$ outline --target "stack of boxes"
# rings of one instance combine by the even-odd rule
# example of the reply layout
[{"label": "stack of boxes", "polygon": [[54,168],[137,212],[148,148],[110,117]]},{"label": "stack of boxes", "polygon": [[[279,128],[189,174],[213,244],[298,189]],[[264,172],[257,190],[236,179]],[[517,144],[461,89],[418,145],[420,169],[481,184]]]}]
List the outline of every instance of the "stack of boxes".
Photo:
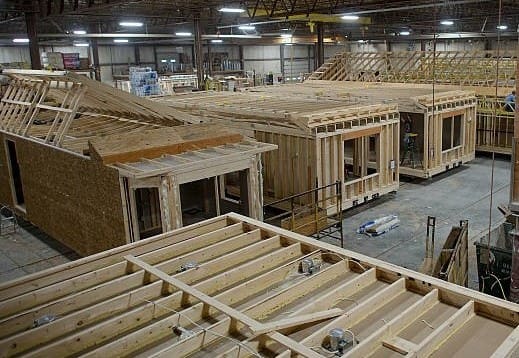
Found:
[{"label": "stack of boxes", "polygon": [[80,69],[80,54],[78,53],[62,53],[64,68],[67,69],[71,69],[75,70]]},{"label": "stack of boxes", "polygon": [[158,81],[158,76],[156,71],[154,71],[149,67],[142,68],[138,67],[129,67],[129,77],[131,89],[131,93],[139,96],[160,95],[160,87]]}]

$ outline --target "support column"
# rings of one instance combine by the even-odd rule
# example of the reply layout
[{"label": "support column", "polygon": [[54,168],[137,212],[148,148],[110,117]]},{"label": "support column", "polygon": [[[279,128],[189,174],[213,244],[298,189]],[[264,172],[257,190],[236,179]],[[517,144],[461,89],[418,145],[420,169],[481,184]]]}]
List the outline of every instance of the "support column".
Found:
[{"label": "support column", "polygon": [[322,22],[317,22],[319,23],[316,23],[317,36],[317,40],[315,48],[316,49],[315,53],[316,61],[316,67],[315,69],[319,68],[324,62],[324,27]]},{"label": "support column", "polygon": [[285,83],[285,65],[284,50],[284,46],[282,43],[280,46],[280,66],[281,74],[283,79],[283,83]]},{"label": "support column", "polygon": [[201,30],[200,21],[199,17],[195,17],[194,22],[195,39],[194,40],[194,51],[196,67],[197,72],[198,84],[199,89],[204,89],[204,79],[203,56],[202,43],[201,34]]},{"label": "support column", "polygon": [[209,76],[212,76],[213,74],[212,61],[213,63],[212,58],[211,48],[211,44],[210,41],[207,45],[207,50],[208,64],[207,69],[208,67],[208,72]]},{"label": "support column", "polygon": [[[514,124],[514,132],[512,148],[510,198],[510,202],[509,206],[513,216],[515,219],[515,228],[512,241],[512,265],[511,272],[510,295],[510,302],[519,303],[519,161],[519,113],[516,101]],[[516,64],[516,76],[519,75],[519,61]],[[519,87],[519,83],[516,82],[516,94]]]},{"label": "support column", "polygon": [[99,63],[98,43],[96,38],[92,38],[91,41],[92,55],[92,59],[95,72],[94,74],[95,78],[95,80],[100,81],[101,81],[101,71]]},{"label": "support column", "polygon": [[139,46],[137,45],[134,46],[134,51],[135,63],[136,65],[140,65],[140,55]]},{"label": "support column", "polygon": [[244,58],[243,47],[244,46],[240,45],[238,47],[239,52],[240,70],[243,71],[244,71]]},{"label": "support column", "polygon": [[41,70],[41,64],[37,34],[36,24],[37,22],[37,12],[26,12],[25,15],[26,25],[29,42],[29,47],[31,63],[31,68],[34,70]]}]

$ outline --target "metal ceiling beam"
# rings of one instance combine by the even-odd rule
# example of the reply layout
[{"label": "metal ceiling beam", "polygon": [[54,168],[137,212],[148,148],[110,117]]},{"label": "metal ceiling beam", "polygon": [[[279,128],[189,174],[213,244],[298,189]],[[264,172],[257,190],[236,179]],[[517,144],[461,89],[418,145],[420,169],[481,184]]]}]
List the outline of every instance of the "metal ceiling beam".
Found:
[{"label": "metal ceiling beam", "polygon": [[[380,8],[368,10],[364,10],[349,12],[345,12],[336,15],[358,15],[378,13],[399,11],[408,10],[420,9],[442,7],[446,7],[446,2],[442,2],[438,3],[415,5],[410,5],[398,7],[388,8]],[[459,0],[455,1],[448,1],[448,6],[464,5],[469,4],[489,2],[494,2],[491,0]]]}]

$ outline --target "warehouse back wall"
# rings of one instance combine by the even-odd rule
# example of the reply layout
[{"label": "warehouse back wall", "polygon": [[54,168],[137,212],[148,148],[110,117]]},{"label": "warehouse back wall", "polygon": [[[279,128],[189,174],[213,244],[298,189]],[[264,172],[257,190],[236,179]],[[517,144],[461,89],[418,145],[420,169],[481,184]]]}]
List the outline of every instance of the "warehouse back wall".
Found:
[{"label": "warehouse back wall", "polygon": [[[175,61],[176,71],[191,70],[193,55],[191,45],[163,45],[133,44],[131,45],[99,45],[99,56],[102,82],[112,83],[114,75],[126,74],[129,65],[137,64],[158,69],[168,65],[171,60]],[[243,57],[243,70],[248,71],[255,71],[259,77],[271,73],[276,77],[283,75],[287,78],[297,78],[303,73],[308,73],[314,70],[314,45],[242,45]],[[432,51],[433,47],[432,41],[405,41],[386,44],[382,42],[346,42],[342,44],[325,45],[325,58],[329,58],[339,51],[364,52],[380,52],[389,49],[394,52],[401,51],[419,51],[423,45],[426,51]],[[436,47],[436,51],[454,51],[495,50],[498,43],[494,40],[486,41],[482,40],[462,39],[458,40],[438,40]],[[225,68],[234,69],[240,69],[240,52],[239,45],[233,44],[211,45],[211,55],[226,58]],[[0,63],[4,64],[20,62],[30,63],[29,48],[23,45],[0,46]],[[50,52],[79,53],[82,58],[90,57],[90,48],[84,47],[41,45],[39,53]],[[518,46],[516,40],[502,40],[501,48],[510,50]],[[204,57],[208,56],[208,48],[204,45]]]}]

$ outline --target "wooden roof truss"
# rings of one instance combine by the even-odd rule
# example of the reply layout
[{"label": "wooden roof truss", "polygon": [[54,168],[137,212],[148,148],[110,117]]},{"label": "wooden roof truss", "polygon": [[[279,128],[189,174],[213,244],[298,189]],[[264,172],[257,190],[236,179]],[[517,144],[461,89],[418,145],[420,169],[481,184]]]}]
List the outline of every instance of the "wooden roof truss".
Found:
[{"label": "wooden roof truss", "polygon": [[334,354],[320,347],[327,345],[330,329],[339,328],[347,332],[344,349],[335,355],[346,357],[383,357],[400,354],[413,357],[442,356],[480,356],[509,357],[517,353],[519,346],[519,306],[472,290],[321,242],[232,213],[148,239],[120,247],[0,285],[0,351],[3,356],[73,356],[220,357],[328,357]]},{"label": "wooden roof truss", "polygon": [[[32,128],[39,125],[39,115],[43,113],[48,125],[47,132],[33,138],[41,140],[47,144],[61,147],[77,111],[80,99],[84,93],[85,89],[80,82],[63,81],[58,78],[44,77],[39,79],[25,78],[16,78],[12,80],[4,96],[1,100],[0,113],[0,129],[4,131],[22,136],[29,136]],[[67,92],[60,105],[47,104],[49,91],[54,88],[62,89]]]},{"label": "wooden roof truss", "polygon": [[361,52],[357,53],[345,52],[334,55],[312,74],[308,79],[340,81],[349,81],[419,83],[436,83],[475,86],[496,86],[496,65],[499,61],[499,76],[497,82],[500,87],[514,87],[517,54],[512,51],[458,51],[406,51],[404,52],[379,52],[373,53]]}]

